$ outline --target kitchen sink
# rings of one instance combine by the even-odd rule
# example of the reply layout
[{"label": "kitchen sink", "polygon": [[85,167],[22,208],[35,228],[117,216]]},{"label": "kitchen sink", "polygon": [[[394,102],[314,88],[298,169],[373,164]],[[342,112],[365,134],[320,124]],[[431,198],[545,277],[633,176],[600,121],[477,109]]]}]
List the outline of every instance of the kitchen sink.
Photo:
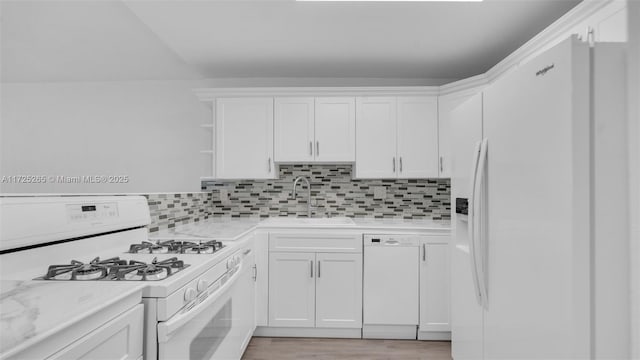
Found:
[{"label": "kitchen sink", "polygon": [[351,218],[343,217],[334,217],[330,218],[326,217],[318,218],[299,218],[277,217],[273,217],[275,218],[270,218],[263,223],[264,225],[281,226],[325,226],[329,227],[338,226],[351,226],[356,225]]}]

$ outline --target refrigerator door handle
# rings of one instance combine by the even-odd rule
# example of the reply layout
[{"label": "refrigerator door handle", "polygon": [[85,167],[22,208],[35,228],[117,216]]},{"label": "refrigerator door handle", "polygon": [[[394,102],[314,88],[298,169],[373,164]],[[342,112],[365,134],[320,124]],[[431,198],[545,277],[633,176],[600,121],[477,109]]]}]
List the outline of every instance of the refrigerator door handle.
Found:
[{"label": "refrigerator door handle", "polygon": [[474,237],[474,255],[477,268],[477,275],[478,285],[483,308],[487,308],[488,294],[486,271],[487,256],[486,247],[486,204],[482,201],[486,197],[485,188],[486,176],[488,139],[484,138],[481,143],[477,169],[476,186],[474,193],[474,199],[473,203],[474,211],[473,225]]},{"label": "refrigerator door handle", "polygon": [[481,143],[480,141],[476,143],[474,150],[472,166],[469,203],[468,210],[468,232],[471,268],[472,281],[474,285],[475,294],[477,303],[482,307],[483,304],[480,287],[478,280],[478,270],[476,260],[475,231],[474,227],[475,223],[475,199],[477,176],[478,167],[481,148]]}]

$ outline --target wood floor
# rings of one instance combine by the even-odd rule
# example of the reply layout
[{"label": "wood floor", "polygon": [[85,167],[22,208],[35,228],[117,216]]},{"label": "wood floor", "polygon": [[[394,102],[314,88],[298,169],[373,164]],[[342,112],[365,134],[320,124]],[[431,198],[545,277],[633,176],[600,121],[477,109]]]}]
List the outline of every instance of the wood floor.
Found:
[{"label": "wood floor", "polygon": [[386,359],[429,360],[451,360],[451,342],[441,341],[393,340],[347,339],[294,338],[279,338],[253,337],[242,359],[247,360],[283,360],[306,359],[322,360],[355,359],[380,360]]}]

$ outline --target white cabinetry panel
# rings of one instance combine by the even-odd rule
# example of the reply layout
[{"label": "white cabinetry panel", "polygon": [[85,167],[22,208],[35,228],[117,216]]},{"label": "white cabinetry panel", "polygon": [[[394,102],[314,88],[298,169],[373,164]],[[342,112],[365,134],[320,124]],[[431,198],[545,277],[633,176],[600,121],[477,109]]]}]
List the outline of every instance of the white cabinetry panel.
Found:
[{"label": "white cabinetry panel", "polygon": [[452,111],[483,89],[479,87],[438,97],[438,121],[439,143],[439,156],[438,163],[439,177],[448,178],[452,177],[452,146],[451,139],[453,135],[451,132],[451,115]]},{"label": "white cabinetry panel", "polygon": [[314,132],[314,97],[284,97],[282,98],[275,98],[274,137],[274,161],[279,162],[308,162],[313,160]]},{"label": "white cabinetry panel", "polygon": [[362,97],[357,99],[356,106],[356,121],[357,127],[356,140],[356,154],[355,177],[360,178],[426,178],[438,176],[438,106],[436,97],[422,96],[400,96],[398,97]]},{"label": "white cabinetry panel", "polygon": [[395,178],[397,165],[396,152],[396,97],[361,97],[356,99],[356,156],[355,173],[358,178]]},{"label": "white cabinetry panel", "polygon": [[356,128],[355,117],[355,99],[352,97],[317,97],[315,101],[315,160],[321,162],[351,162],[355,161],[355,132]]},{"label": "white cabinetry panel", "polygon": [[438,177],[438,126],[437,97],[398,97],[397,104],[397,138],[398,178],[431,178]]},{"label": "white cabinetry panel", "polygon": [[94,359],[110,359],[133,360],[140,358],[142,355],[143,327],[143,305],[141,304],[129,310],[70,345],[50,357],[50,359],[85,359],[89,360]]},{"label": "white cabinetry panel", "polygon": [[450,273],[449,269],[450,259],[450,245],[447,237],[433,237],[433,239],[425,240],[421,245],[420,286],[420,331],[433,331],[446,332],[450,331]]},{"label": "white cabinetry panel", "polygon": [[216,104],[216,177],[220,179],[266,179],[275,177],[276,173],[273,161],[273,98],[218,98]]},{"label": "white cabinetry panel", "polygon": [[316,291],[316,327],[343,328],[360,328],[362,324],[362,254],[322,253],[316,253],[317,268]]},{"label": "white cabinetry panel", "polygon": [[300,327],[313,327],[315,323],[315,253],[270,253],[269,258],[269,326]]},{"label": "white cabinetry panel", "polygon": [[[269,233],[269,327],[297,327],[334,329],[361,329],[362,322],[362,235],[316,231],[305,233]],[[344,242],[345,246],[338,246],[338,242]],[[354,247],[356,239],[358,246]]]}]

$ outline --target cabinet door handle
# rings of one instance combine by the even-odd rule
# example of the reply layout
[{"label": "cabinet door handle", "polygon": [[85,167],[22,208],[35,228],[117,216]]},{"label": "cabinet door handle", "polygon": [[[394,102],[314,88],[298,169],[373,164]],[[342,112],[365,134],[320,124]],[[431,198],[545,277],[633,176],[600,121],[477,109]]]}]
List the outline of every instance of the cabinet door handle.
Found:
[{"label": "cabinet door handle", "polygon": [[257,265],[253,265],[254,274],[253,278],[254,282],[257,281],[258,272],[257,271]]},{"label": "cabinet door handle", "polygon": [[268,161],[268,172],[271,173],[271,159],[269,156]]},{"label": "cabinet door handle", "polygon": [[423,243],[423,262],[426,262],[426,244]]},{"label": "cabinet door handle", "polygon": [[403,166],[402,157],[399,157],[399,171],[402,172],[403,170]]},{"label": "cabinet door handle", "polygon": [[439,161],[440,168],[440,172],[443,172],[443,158],[444,157],[440,156]]},{"label": "cabinet door handle", "polygon": [[316,141],[316,156],[319,156],[319,141]]},{"label": "cabinet door handle", "polygon": [[312,156],[313,154],[313,143],[311,140],[309,143],[309,155]]},{"label": "cabinet door handle", "polygon": [[393,157],[392,162],[392,167],[394,174],[396,171],[396,159],[397,158]]},{"label": "cabinet door handle", "polygon": [[321,261],[319,260],[318,259],[317,278],[320,278],[321,276]]},{"label": "cabinet door handle", "polygon": [[312,278],[315,276],[313,275],[314,267],[313,260],[310,260],[310,278]]}]

